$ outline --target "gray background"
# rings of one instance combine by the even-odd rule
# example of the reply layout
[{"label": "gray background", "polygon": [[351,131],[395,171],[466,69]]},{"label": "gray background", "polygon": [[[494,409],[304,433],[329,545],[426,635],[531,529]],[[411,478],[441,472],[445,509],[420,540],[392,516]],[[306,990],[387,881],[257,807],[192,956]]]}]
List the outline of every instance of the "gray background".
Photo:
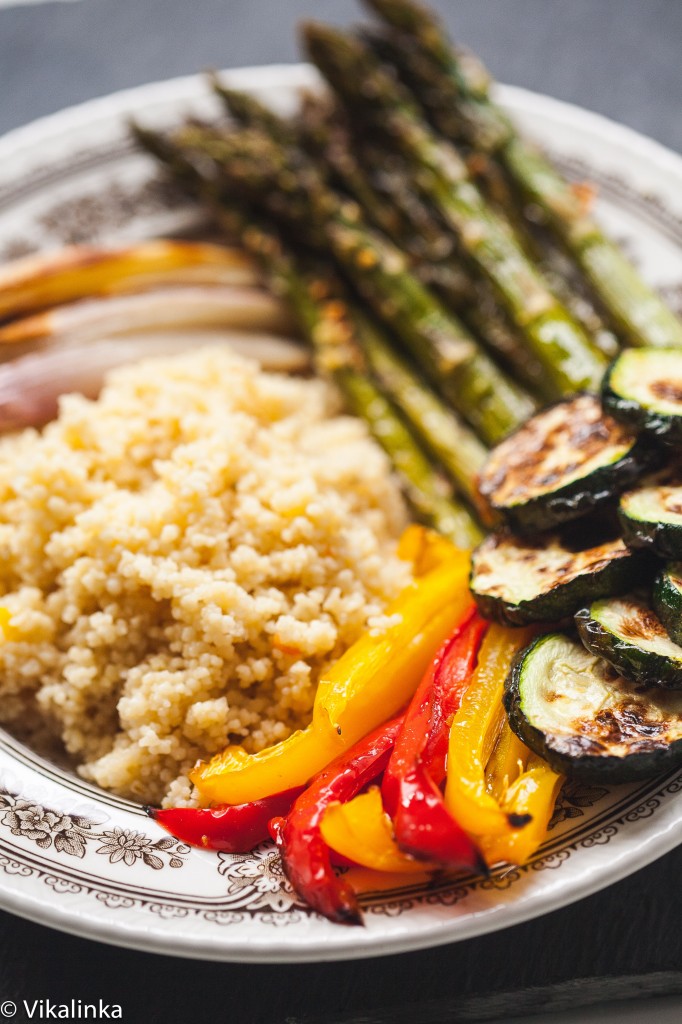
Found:
[{"label": "gray background", "polygon": [[[296,60],[299,53],[294,29],[298,18],[313,17],[344,23],[359,16],[360,8],[351,0],[85,0],[81,2],[0,9],[0,132],[67,105],[133,85],[213,67]],[[680,54],[682,47],[682,3],[678,0],[436,0],[435,4],[459,39],[478,51],[498,78],[586,106],[639,129],[682,151],[682,76]]]},{"label": "gray background", "polygon": [[[298,60],[295,23],[305,16],[346,23],[361,13],[352,0],[84,0],[76,3],[0,8],[0,133],[68,105],[119,89],[206,68]],[[540,91],[606,114],[682,152],[682,0],[434,0],[453,32],[480,54],[498,79]],[[213,994],[211,1019],[226,1019],[235,1010],[240,1020],[277,1021],[289,987],[287,1007],[297,1005],[294,991],[316,980],[319,1001],[323,991],[337,990],[337,1007],[348,1006],[344,1020],[393,1021],[395,999],[379,1000],[370,1016],[365,1016],[366,1000],[352,993],[367,973],[366,992],[380,985],[409,1003],[415,1024],[435,981],[427,972],[447,969],[446,950],[357,966],[262,971],[176,962],[113,950],[68,938],[0,914],[0,998],[84,996],[88,984],[92,994],[125,999],[128,1020],[142,1019],[138,1012],[146,1002],[145,1022],[202,1021]],[[524,979],[536,986],[565,976],[557,967],[550,971],[551,956],[575,961],[573,977],[590,975],[589,964],[580,963],[580,953],[604,961],[595,968],[598,976],[680,968],[654,898],[679,900],[678,857],[672,853],[657,865],[582,904],[506,933],[462,945],[453,955],[453,963],[491,965],[493,975],[501,973],[516,946],[522,959],[545,964]],[[606,1021],[670,1021],[682,1019],[680,1000],[666,999],[653,1003],[579,1011],[564,1018],[566,1024]],[[274,986],[261,1002],[271,1008],[248,1020],[240,1016],[247,989]],[[628,931],[627,903],[642,897],[654,916],[633,936]],[[611,959],[601,947],[589,952],[589,932],[606,915],[604,923],[615,931]],[[428,1020],[455,1020],[456,993],[465,975],[453,984],[453,1003]],[[416,991],[401,992],[401,971]],[[518,1013],[530,1003],[511,993]],[[600,998],[598,983],[584,1001]],[[41,962],[39,992],[34,958]],[[670,963],[663,963],[665,949],[671,953]],[[470,990],[476,984],[465,970]],[[514,980],[503,982],[509,992]]]}]

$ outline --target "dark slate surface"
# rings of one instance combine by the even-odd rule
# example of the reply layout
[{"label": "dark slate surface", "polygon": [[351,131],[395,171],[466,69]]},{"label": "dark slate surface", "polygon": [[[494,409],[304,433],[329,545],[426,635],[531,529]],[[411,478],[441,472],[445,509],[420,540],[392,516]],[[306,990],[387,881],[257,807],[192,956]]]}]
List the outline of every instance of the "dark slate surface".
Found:
[{"label": "dark slate surface", "polygon": [[[535,921],[487,937],[431,951],[351,964],[265,967],[195,963],[110,948],[63,935],[0,913],[0,1000],[14,1000],[20,1008],[15,1020],[28,1020],[21,1007],[22,999],[97,1000],[122,1003],[125,1020],[164,1024],[232,1020],[245,1024],[314,1024],[331,1022],[435,1024],[516,1016],[585,1005],[613,998],[682,991],[682,945],[679,922],[682,912],[682,850],[678,850],[606,891]],[[0,132],[70,104],[118,89],[205,68],[297,60],[294,26],[297,18],[313,16],[343,23],[359,14],[351,0],[86,0],[82,2],[0,9]],[[682,3],[662,0],[439,0],[438,5],[453,30],[481,54],[498,78],[596,109],[682,151],[680,44],[682,40]],[[658,1020],[655,1000],[642,1010],[642,1020]]]},{"label": "dark slate surface", "polygon": [[[679,921],[682,914],[682,853],[682,849],[602,893],[537,920],[467,942],[411,954],[347,963],[267,966],[218,964],[181,960],[111,948],[57,933],[0,913],[0,1001],[10,999],[20,1006],[23,999],[120,1003],[124,1020],[154,1024],[393,1024],[453,1024],[494,1019],[505,1021],[522,1014],[538,1014],[539,1024],[549,1024],[548,1013],[613,1000],[682,992],[682,965]],[[656,1000],[650,999],[642,1013],[642,1024],[656,1021]]]},{"label": "dark slate surface", "polygon": [[[133,85],[213,67],[297,60],[299,52],[295,37],[295,22],[302,17],[315,17],[343,23],[360,16],[360,7],[351,0],[86,0],[82,2],[0,9],[0,132],[67,105]],[[436,4],[457,36],[479,52],[499,79],[547,93],[608,114],[682,151],[680,46],[682,42],[682,3],[671,0],[460,0],[437,0]]]}]

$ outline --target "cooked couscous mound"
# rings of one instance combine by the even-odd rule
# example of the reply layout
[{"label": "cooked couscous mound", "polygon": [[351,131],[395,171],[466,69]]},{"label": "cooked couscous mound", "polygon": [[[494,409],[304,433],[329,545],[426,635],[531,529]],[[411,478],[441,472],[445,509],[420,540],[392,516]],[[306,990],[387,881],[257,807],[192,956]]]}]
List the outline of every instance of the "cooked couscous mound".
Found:
[{"label": "cooked couscous mound", "polygon": [[214,348],[170,360],[153,360],[114,372],[97,402],[71,395],[63,400],[59,417],[40,434],[30,430],[0,442],[0,623],[0,721],[25,735],[56,734],[85,777],[105,788],[149,802],[184,803],[192,800],[187,772],[195,762],[234,742],[254,753],[308,722],[320,672],[367,628],[381,628],[381,610],[409,579],[409,569],[395,554],[396,538],[404,524],[404,509],[385,458],[358,420],[338,415],[334,392],[323,382],[263,373],[253,364]]}]

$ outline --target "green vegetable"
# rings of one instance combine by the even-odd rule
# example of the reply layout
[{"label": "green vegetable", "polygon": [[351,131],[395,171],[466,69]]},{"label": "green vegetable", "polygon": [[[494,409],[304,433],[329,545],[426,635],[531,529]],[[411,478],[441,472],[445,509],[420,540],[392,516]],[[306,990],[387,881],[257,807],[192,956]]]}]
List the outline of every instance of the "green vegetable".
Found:
[{"label": "green vegetable", "polygon": [[431,112],[435,106],[446,111],[439,122],[442,131],[455,122],[455,137],[464,139],[475,148],[497,155],[513,182],[544,217],[546,222],[580,267],[599,301],[609,313],[617,328],[630,344],[638,346],[682,347],[682,323],[643,279],[617,246],[606,238],[579,195],[541,152],[520,136],[513,122],[489,95],[489,83],[479,67],[471,65],[452,45],[435,15],[411,0],[366,0],[369,6],[393,27],[409,35],[413,46],[421,54],[422,80],[421,98],[428,92]]},{"label": "green vegetable", "polygon": [[682,474],[674,465],[643,480],[640,486],[623,494],[620,499],[618,514],[626,543],[631,547],[647,549],[664,558],[682,559]]},{"label": "green vegetable", "polygon": [[655,457],[651,446],[632,431],[603,413],[598,397],[588,394],[578,394],[535,415],[491,452],[480,474],[479,485],[481,495],[494,513],[500,515],[512,529],[525,533],[549,528],[582,516],[607,503],[639,477]]},{"label": "green vegetable", "polygon": [[649,685],[682,690],[682,648],[672,640],[661,621],[642,598],[629,596],[598,601],[577,613],[575,619],[581,640],[589,651],[605,659],[626,678]]},{"label": "green vegetable", "polygon": [[653,607],[674,642],[682,647],[682,563],[669,563],[659,574],[654,583],[652,598]]},{"label": "green vegetable", "polygon": [[611,365],[602,383],[602,400],[605,408],[617,419],[643,430],[669,445],[679,445],[682,441],[682,349],[627,349]]},{"label": "green vegetable", "polygon": [[227,139],[198,128],[184,134],[202,153],[216,162],[218,172],[253,204],[304,237],[311,229],[324,235],[325,245],[381,321],[391,328],[449,402],[472,427],[485,443],[495,443],[528,416],[534,407],[530,399],[502,373],[482,350],[472,335],[411,272],[405,255],[390,241],[367,225],[357,204],[344,200],[325,184],[313,162],[259,133],[243,133]]},{"label": "green vegetable", "polygon": [[416,194],[408,163],[398,155],[391,154],[365,139],[352,136],[346,124],[339,122],[338,112],[331,113],[328,104],[309,102],[303,110],[303,134],[318,159],[331,175],[335,184],[356,200],[370,223],[383,232],[409,259],[411,272],[425,285],[436,292],[444,304],[466,324],[500,364],[534,394],[544,398],[551,397],[543,368],[528,350],[518,329],[511,324],[489,284],[473,273],[457,248],[455,238],[431,208]]},{"label": "green vegetable", "polygon": [[597,387],[607,364],[605,358],[569,312],[561,305],[524,252],[507,221],[491,208],[468,176],[466,166],[453,147],[435,135],[422,119],[411,98],[361,41],[324,26],[307,24],[304,34],[310,56],[335,90],[351,108],[355,116],[373,124],[413,163],[415,183],[457,235],[462,248],[476,269],[489,280],[514,324],[520,329],[533,356],[541,363],[554,398],[585,387]]},{"label": "green vegetable", "polygon": [[629,550],[619,538],[589,537],[581,524],[558,534],[542,534],[532,540],[519,539],[504,533],[490,535],[473,553],[470,580],[471,592],[482,614],[489,618],[510,625],[524,625],[535,622],[553,622],[573,615],[582,605],[596,598],[621,593],[629,589],[636,583],[646,564],[640,555]]},{"label": "green vegetable", "polygon": [[[278,232],[264,222],[243,202],[230,205],[214,180],[205,178],[196,164],[188,147],[153,131],[136,126],[132,129],[139,143],[161,161],[190,193],[210,203],[219,224],[238,236],[260,263],[274,291],[289,301],[315,349],[320,366],[335,379],[351,410],[366,421],[375,437],[390,457],[416,515],[464,548],[480,541],[481,533],[472,515],[456,498],[449,483],[436,470],[393,404],[368,376],[343,291],[331,274],[325,274],[322,262],[312,275],[304,269],[294,253],[288,250]],[[463,473],[469,459],[475,459],[473,444],[462,428],[460,452],[452,456],[451,465]]]},{"label": "green vegetable", "polygon": [[653,688],[647,689],[616,674],[607,662],[586,650],[580,642],[560,633],[552,633],[538,638],[518,655],[506,684],[504,702],[512,729],[531,749],[546,759],[552,768],[573,778],[588,782],[618,783],[651,776],[682,763],[682,693]]},{"label": "green vegetable", "polygon": [[333,276],[316,267],[314,271],[304,269],[271,229],[252,223],[243,232],[243,242],[261,263],[276,293],[288,299],[314,348],[319,369],[334,380],[352,412],[366,421],[375,438],[388,454],[402,481],[408,501],[419,518],[462,547],[469,547],[480,539],[481,533],[472,516],[457,500],[449,483],[437,473],[427,455],[390,400],[370,377],[361,351],[357,325],[342,288]]},{"label": "green vegetable", "polygon": [[461,493],[466,497],[470,504],[475,505],[477,500],[476,478],[487,453],[476,437],[459,419],[420,379],[406,360],[397,354],[378,327],[354,307],[349,311],[355,327],[356,343],[365,356],[369,368],[382,390],[401,412],[419,439],[436,459]]},{"label": "green vegetable", "polygon": [[298,139],[298,133],[294,124],[281,117],[251,94],[226,86],[217,75],[212,74],[209,79],[213,90],[223,103],[227,111],[239,124],[260,129],[266,132],[278,141],[287,144],[295,144]]}]

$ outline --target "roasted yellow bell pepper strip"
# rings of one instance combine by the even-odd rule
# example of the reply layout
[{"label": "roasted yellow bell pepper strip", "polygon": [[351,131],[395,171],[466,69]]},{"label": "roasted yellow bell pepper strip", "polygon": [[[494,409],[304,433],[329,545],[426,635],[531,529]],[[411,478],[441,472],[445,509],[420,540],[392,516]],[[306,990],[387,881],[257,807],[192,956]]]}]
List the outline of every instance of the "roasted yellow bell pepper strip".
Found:
[{"label": "roasted yellow bell pepper strip", "polygon": [[484,639],[479,654],[478,665],[451,728],[448,755],[448,769],[445,796],[446,806],[462,827],[472,835],[483,836],[506,834],[510,827],[507,815],[496,798],[487,792],[485,769],[499,734],[504,712],[501,704],[505,680],[513,655],[532,640],[534,633],[527,629],[515,629],[493,624]]},{"label": "roasted yellow bell pepper strip", "polygon": [[508,727],[502,703],[504,684],[514,654],[533,639],[533,631],[492,625],[480,649],[478,666],[453,723],[450,735],[445,803],[460,825],[479,843],[489,865],[499,862],[522,863],[542,841],[562,779],[520,744],[515,743],[505,731]]},{"label": "roasted yellow bell pepper strip", "polygon": [[383,872],[422,873],[437,869],[422,861],[418,861],[401,851],[395,842],[390,817],[384,811],[379,787],[373,787],[347,803],[330,805],[321,822],[321,834],[328,846],[336,852],[362,866]]},{"label": "roasted yellow bell pepper strip", "polygon": [[508,788],[502,802],[502,807],[520,819],[525,817],[529,819],[523,827],[512,830],[506,835],[487,837],[481,840],[481,848],[489,865],[502,862],[519,865],[525,863],[543,842],[559,791],[563,782],[563,776],[553,771],[543,759],[530,752],[526,768]]},{"label": "roasted yellow bell pepper strip", "polygon": [[[314,729],[311,724],[306,729],[296,731],[284,740],[254,754],[249,754],[239,745],[230,746],[207,762],[199,762],[190,774],[190,778],[197,788],[204,802],[215,804],[244,804],[265,799],[275,793],[305,785],[313,775],[345,749],[339,737],[328,731]],[[290,787],[289,779],[301,780]]]},{"label": "roasted yellow bell pepper strip", "polygon": [[[418,524],[411,524],[404,531],[400,539],[397,551],[398,558],[412,563],[414,576],[418,578],[458,554],[463,554],[445,537],[435,531]],[[470,557],[467,551],[466,558]]]},{"label": "roasted yellow bell pepper strip", "polygon": [[486,788],[488,793],[498,800],[502,800],[509,787],[525,769],[530,752],[526,746],[511,729],[501,707],[501,715],[500,732],[486,767]]},{"label": "roasted yellow bell pepper strip", "polygon": [[469,554],[448,544],[449,557],[408,586],[385,611],[397,620],[379,635],[365,634],[324,674],[319,683],[314,705],[312,724],[282,742],[251,756],[240,747],[231,746],[207,763],[199,763],[190,776],[203,798],[211,802],[233,804],[250,802],[305,783],[331,760],[399,710],[411,697],[434,653],[451,632],[470,599],[467,584]]}]

